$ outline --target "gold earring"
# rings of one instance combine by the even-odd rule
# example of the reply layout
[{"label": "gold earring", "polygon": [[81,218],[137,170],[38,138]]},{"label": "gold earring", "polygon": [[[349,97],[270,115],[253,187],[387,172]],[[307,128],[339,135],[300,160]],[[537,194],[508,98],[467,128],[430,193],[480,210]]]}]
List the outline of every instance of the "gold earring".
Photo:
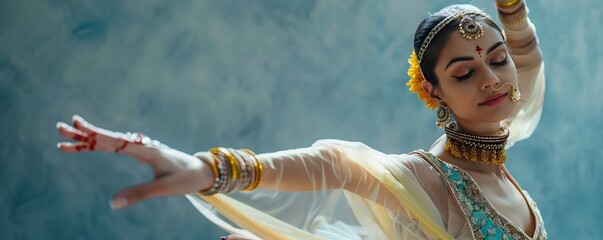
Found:
[{"label": "gold earring", "polygon": [[437,114],[437,118],[436,125],[440,128],[442,128],[446,126],[451,120],[451,110],[446,106],[442,104],[440,104],[436,114]]}]

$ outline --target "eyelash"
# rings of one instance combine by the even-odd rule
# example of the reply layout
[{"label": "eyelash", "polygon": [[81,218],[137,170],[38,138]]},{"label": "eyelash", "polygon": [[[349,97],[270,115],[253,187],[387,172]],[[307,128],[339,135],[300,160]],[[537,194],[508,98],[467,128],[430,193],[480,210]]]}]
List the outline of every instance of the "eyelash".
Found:
[{"label": "eyelash", "polygon": [[[455,78],[460,82],[468,79],[472,76],[475,70],[471,70],[470,72],[462,76],[452,76]],[[496,67],[499,67],[504,66],[508,64],[508,58],[506,55],[505,59],[499,62],[492,63],[490,64]]]},{"label": "eyelash", "polygon": [[456,78],[459,82],[462,81],[469,79],[473,74],[475,70],[471,70],[470,72],[462,76],[454,76],[452,77]]},{"label": "eyelash", "polygon": [[503,61],[492,63],[491,65],[499,67],[497,66],[504,66],[508,64],[508,56],[505,56],[505,59],[501,60]]}]

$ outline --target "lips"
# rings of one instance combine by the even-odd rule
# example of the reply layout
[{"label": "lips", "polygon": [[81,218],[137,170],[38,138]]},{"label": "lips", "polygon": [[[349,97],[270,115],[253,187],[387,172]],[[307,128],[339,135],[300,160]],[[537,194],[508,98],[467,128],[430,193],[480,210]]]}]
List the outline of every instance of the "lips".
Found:
[{"label": "lips", "polygon": [[497,93],[491,95],[479,104],[480,105],[485,105],[490,106],[495,105],[501,102],[507,94],[505,93]]}]

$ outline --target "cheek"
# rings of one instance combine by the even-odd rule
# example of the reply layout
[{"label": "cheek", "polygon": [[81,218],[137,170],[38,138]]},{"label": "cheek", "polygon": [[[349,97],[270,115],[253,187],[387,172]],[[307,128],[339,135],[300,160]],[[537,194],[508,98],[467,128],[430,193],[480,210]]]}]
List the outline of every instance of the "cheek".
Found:
[{"label": "cheek", "polygon": [[510,65],[503,69],[499,70],[497,75],[499,76],[499,80],[502,82],[508,82],[512,83],[517,84],[517,79],[518,79],[516,70],[515,70],[514,66]]},{"label": "cheek", "polygon": [[508,81],[516,83],[518,78],[516,68],[514,63],[513,60],[510,60],[509,64],[505,67],[505,75],[508,79]]},{"label": "cheek", "polygon": [[471,105],[475,105],[479,99],[480,95],[479,88],[469,82],[463,83],[456,83],[453,85],[448,86],[445,96],[445,101],[453,108],[464,109],[468,109]]}]

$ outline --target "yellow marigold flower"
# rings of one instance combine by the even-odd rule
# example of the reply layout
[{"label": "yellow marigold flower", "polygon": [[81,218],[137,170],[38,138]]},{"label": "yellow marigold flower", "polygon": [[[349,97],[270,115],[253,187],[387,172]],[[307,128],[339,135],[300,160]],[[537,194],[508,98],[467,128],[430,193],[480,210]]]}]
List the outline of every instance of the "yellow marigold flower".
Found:
[{"label": "yellow marigold flower", "polygon": [[424,79],[420,69],[418,58],[414,50],[413,50],[408,61],[410,65],[407,73],[410,78],[406,85],[409,86],[411,92],[418,94],[419,101],[425,101],[427,106],[431,109],[437,108],[440,105],[437,103],[423,90],[422,83]]}]

